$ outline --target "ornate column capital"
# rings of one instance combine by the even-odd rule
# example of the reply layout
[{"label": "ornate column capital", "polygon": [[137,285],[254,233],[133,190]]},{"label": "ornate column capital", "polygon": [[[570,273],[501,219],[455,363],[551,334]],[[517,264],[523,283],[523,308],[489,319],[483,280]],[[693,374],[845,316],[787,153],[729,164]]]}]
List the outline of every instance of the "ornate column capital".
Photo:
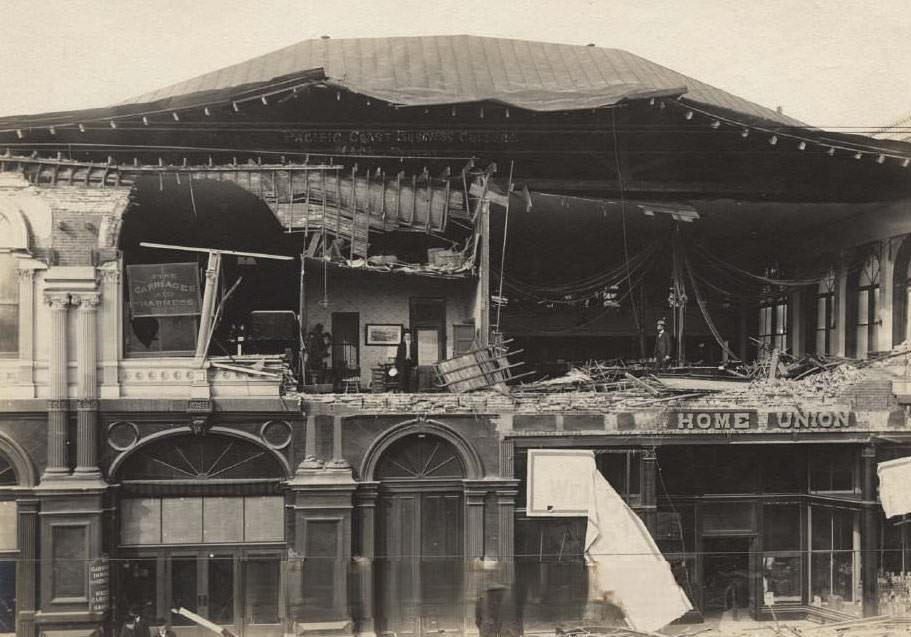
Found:
[{"label": "ornate column capital", "polygon": [[17,272],[19,280],[32,281],[34,278],[36,269],[31,268],[19,268]]},{"label": "ornate column capital", "polygon": [[102,283],[112,283],[116,284],[120,282],[121,272],[119,269],[102,267],[97,270]]},{"label": "ornate column capital", "polygon": [[58,311],[65,311],[71,303],[71,298],[69,293],[65,292],[45,292],[44,295],[45,301],[49,306],[51,310]]},{"label": "ornate column capital", "polygon": [[95,292],[83,292],[71,296],[71,301],[74,306],[78,306],[81,311],[94,311],[100,303],[101,297],[99,293]]}]

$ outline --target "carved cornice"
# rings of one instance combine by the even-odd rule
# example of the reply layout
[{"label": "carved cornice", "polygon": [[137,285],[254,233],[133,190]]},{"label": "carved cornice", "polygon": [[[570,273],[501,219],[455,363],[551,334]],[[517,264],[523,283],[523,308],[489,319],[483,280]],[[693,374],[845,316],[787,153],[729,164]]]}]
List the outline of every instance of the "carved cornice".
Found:
[{"label": "carved cornice", "polygon": [[111,269],[103,267],[98,269],[98,271],[100,278],[103,283],[112,283],[116,284],[120,282],[121,276],[121,271],[118,269]]}]

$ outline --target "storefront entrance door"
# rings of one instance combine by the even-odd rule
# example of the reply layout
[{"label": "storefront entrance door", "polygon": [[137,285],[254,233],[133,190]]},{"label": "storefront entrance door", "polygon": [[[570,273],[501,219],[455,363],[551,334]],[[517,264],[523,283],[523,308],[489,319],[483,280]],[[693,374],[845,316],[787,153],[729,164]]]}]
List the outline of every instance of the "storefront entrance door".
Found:
[{"label": "storefront entrance door", "polygon": [[753,617],[756,604],[756,587],[753,575],[756,571],[754,543],[756,538],[752,536],[717,536],[702,538],[701,570],[703,586],[702,597],[702,611],[707,616],[723,616],[730,620],[746,619]]},{"label": "storefront entrance door", "polygon": [[380,520],[377,571],[377,609],[382,631],[418,637],[433,633],[462,633],[463,563],[462,498],[460,492],[429,492],[425,493],[390,493],[383,496],[379,503]]},{"label": "storefront entrance door", "polygon": [[139,612],[150,626],[154,627],[169,621],[177,637],[203,637],[211,633],[186,617],[170,612],[182,607],[243,637],[262,637],[282,634],[280,619],[280,559],[278,555],[250,553],[238,550],[170,550],[156,555],[151,554],[124,560],[120,571],[118,589],[122,593],[118,605],[123,617],[127,611]]}]

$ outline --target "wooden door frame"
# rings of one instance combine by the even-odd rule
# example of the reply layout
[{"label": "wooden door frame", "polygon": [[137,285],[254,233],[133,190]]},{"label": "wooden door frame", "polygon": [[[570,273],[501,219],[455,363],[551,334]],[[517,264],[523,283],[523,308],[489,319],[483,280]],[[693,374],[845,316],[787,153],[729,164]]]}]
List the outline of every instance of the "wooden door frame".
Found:
[{"label": "wooden door frame", "polygon": [[[416,498],[415,519],[419,522],[423,500],[422,496],[430,494],[447,494],[458,495],[460,502],[460,543],[462,550],[461,558],[463,563],[461,597],[468,600],[471,592],[468,587],[468,567],[466,563],[465,546],[469,531],[466,527],[467,522],[466,507],[468,496],[465,480],[460,477],[450,479],[393,479],[381,481],[377,499],[378,513],[384,500],[390,500],[397,496],[412,496]],[[374,534],[375,546],[380,547],[383,519],[383,514],[378,514]],[[423,535],[419,523],[414,528],[413,545],[419,549]],[[414,574],[415,588],[422,595],[420,573],[419,567]],[[425,633],[423,622],[416,623],[415,637],[424,637]],[[469,627],[461,621],[459,625],[464,635]],[[383,617],[383,608],[377,608],[373,615]],[[383,582],[375,582],[375,591],[380,591]],[[381,578],[381,572],[378,568],[373,577]],[[375,592],[374,604],[382,595]]]}]

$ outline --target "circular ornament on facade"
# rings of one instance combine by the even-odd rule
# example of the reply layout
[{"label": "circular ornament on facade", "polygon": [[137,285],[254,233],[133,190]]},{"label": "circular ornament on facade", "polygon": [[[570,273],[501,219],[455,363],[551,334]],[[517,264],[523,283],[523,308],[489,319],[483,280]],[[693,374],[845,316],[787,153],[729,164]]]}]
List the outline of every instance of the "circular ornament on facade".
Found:
[{"label": "circular ornament on facade", "polygon": [[126,421],[119,421],[111,423],[108,427],[107,441],[110,447],[117,451],[125,451],[133,447],[139,441],[139,433],[138,428],[134,423]]},{"label": "circular ornament on facade", "polygon": [[283,449],[290,444],[292,437],[292,427],[288,422],[280,420],[272,420],[264,423],[260,430],[260,436],[264,443],[271,448],[277,450]]}]

